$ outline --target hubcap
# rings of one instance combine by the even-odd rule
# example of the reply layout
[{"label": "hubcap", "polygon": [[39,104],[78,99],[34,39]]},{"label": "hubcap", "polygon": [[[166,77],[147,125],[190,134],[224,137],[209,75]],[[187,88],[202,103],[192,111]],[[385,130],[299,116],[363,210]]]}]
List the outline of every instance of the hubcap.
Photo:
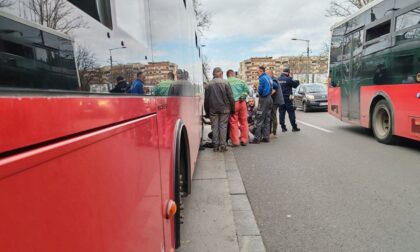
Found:
[{"label": "hubcap", "polygon": [[387,136],[390,132],[390,117],[389,113],[386,109],[382,108],[380,108],[377,113],[377,115],[375,123],[375,130],[377,134],[380,138],[383,138]]}]

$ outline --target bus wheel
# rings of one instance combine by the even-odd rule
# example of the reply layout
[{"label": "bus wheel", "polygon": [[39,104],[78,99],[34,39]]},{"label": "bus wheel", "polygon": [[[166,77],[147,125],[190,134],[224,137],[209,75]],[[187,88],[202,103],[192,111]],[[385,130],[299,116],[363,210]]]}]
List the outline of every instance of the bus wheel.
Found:
[{"label": "bus wheel", "polygon": [[179,248],[181,245],[181,225],[184,221],[184,216],[182,212],[184,208],[183,198],[187,196],[188,187],[187,184],[187,177],[188,177],[187,173],[188,159],[185,155],[186,155],[186,150],[184,145],[181,145],[178,160],[178,164],[175,170],[175,183],[174,192],[175,198],[174,200],[177,206],[177,211],[174,217],[175,248]]},{"label": "bus wheel", "polygon": [[181,230],[181,225],[183,221],[182,219],[181,210],[182,206],[183,208],[182,195],[182,181],[182,176],[178,171],[176,175],[175,186],[175,202],[177,206],[177,211],[174,217],[174,222],[175,244],[175,248],[179,248],[181,244],[181,234],[180,236]]},{"label": "bus wheel", "polygon": [[372,122],[372,126],[375,138],[380,142],[386,144],[391,144],[395,142],[395,136],[393,136],[393,119],[391,111],[389,104],[384,100],[380,100],[376,105],[373,112]]}]

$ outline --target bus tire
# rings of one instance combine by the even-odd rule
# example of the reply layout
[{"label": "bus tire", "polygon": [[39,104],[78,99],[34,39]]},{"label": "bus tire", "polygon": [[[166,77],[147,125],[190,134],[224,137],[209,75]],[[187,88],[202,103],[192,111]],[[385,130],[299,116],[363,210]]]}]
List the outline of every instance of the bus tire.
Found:
[{"label": "bus tire", "polygon": [[175,248],[179,248],[180,247],[181,239],[181,234],[180,236],[181,228],[181,220],[180,207],[182,203],[181,191],[181,187],[180,180],[182,176],[180,173],[180,170],[178,166],[176,170],[175,168],[175,173],[174,194],[174,200],[177,206],[177,210],[175,215],[174,218],[174,228],[175,244]]},{"label": "bus tire", "polygon": [[374,135],[378,142],[385,144],[393,144],[397,138],[393,134],[393,127],[394,119],[391,110],[390,106],[386,100],[380,100],[375,106],[373,111],[372,122],[372,127]]}]

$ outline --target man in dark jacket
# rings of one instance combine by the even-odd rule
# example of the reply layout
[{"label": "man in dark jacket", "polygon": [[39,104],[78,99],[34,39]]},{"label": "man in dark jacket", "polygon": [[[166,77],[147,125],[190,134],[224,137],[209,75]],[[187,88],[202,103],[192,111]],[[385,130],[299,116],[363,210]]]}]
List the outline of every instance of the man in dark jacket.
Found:
[{"label": "man in dark jacket", "polygon": [[213,71],[213,75],[214,79],[210,81],[205,91],[204,110],[205,108],[206,116],[210,117],[213,135],[212,139],[215,153],[219,151],[223,152],[227,150],[226,145],[227,126],[228,126],[229,115],[235,113],[235,102],[232,93],[231,89],[227,81],[222,79],[223,73],[220,67],[216,67]]},{"label": "man in dark jacket", "polygon": [[258,69],[259,81],[259,85],[258,89],[259,99],[257,108],[256,127],[254,136],[255,136],[254,140],[250,143],[254,144],[258,144],[262,141],[263,142],[269,142],[270,131],[271,111],[273,101],[272,100],[271,95],[273,86],[273,82],[270,76],[265,73],[265,67],[261,66]]},{"label": "man in dark jacket", "polygon": [[128,91],[129,86],[127,82],[124,78],[123,76],[118,76],[117,79],[117,85],[111,90],[109,91],[112,93],[127,93]]},{"label": "man in dark jacket", "polygon": [[169,96],[194,96],[194,87],[192,83],[188,80],[188,72],[184,70],[178,69],[176,73],[177,79],[177,80],[173,82],[169,88],[168,93]]},{"label": "man in dark jacket", "polygon": [[289,98],[292,93],[292,88],[296,88],[299,84],[298,82],[293,80],[293,79],[290,75],[290,70],[289,68],[285,68],[279,79],[279,84],[281,85],[285,104],[284,105],[280,107],[280,123],[282,128],[282,132],[286,132],[287,130],[285,123],[285,116],[286,112],[288,113],[290,122],[292,126],[292,132],[296,132],[301,130],[297,127],[296,120],[295,111],[293,105],[293,100]]},{"label": "man in dark jacket", "polygon": [[272,109],[271,112],[271,116],[270,131],[275,137],[276,135],[278,122],[277,117],[277,111],[279,107],[280,106],[284,105],[284,99],[281,87],[280,86],[277,79],[275,78],[272,70],[267,70],[267,74],[272,78],[273,82],[273,89],[271,97],[272,97],[273,101]]}]

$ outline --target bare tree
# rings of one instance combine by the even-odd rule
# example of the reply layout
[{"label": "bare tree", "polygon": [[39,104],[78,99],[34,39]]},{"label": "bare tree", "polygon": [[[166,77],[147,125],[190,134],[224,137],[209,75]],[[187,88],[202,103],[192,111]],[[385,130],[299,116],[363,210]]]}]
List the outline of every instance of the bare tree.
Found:
[{"label": "bare tree", "polygon": [[322,56],[328,56],[330,52],[330,46],[328,42],[324,42],[322,45],[321,51],[319,55]]},{"label": "bare tree", "polygon": [[81,15],[74,14],[72,7],[68,5],[67,1],[63,0],[30,0],[25,4],[30,12],[30,16],[33,20],[35,22],[53,29],[68,33],[73,30],[79,28],[87,26],[83,20]]},{"label": "bare tree", "polygon": [[203,32],[209,29],[211,22],[211,16],[209,12],[203,9],[203,6],[200,0],[193,0],[194,11],[195,11],[197,22],[197,27],[199,31],[203,34]]},{"label": "bare tree", "polygon": [[209,79],[209,75],[210,71],[211,71],[209,58],[205,55],[202,57],[202,59],[203,73],[205,74],[205,78],[208,79]]},{"label": "bare tree", "polygon": [[374,0],[332,0],[329,7],[326,12],[326,16],[329,17],[335,16],[342,17],[348,16],[350,15],[359,9],[365,6]]},{"label": "bare tree", "polygon": [[82,91],[89,91],[90,89],[90,84],[94,84],[92,82],[95,78],[97,74],[95,69],[99,66],[96,65],[97,60],[94,54],[86,47],[79,45],[77,45],[75,55],[76,65],[79,72],[80,81],[81,83],[81,87]]},{"label": "bare tree", "polygon": [[14,3],[14,1],[10,0],[0,0],[0,8],[9,7],[13,5]]}]

